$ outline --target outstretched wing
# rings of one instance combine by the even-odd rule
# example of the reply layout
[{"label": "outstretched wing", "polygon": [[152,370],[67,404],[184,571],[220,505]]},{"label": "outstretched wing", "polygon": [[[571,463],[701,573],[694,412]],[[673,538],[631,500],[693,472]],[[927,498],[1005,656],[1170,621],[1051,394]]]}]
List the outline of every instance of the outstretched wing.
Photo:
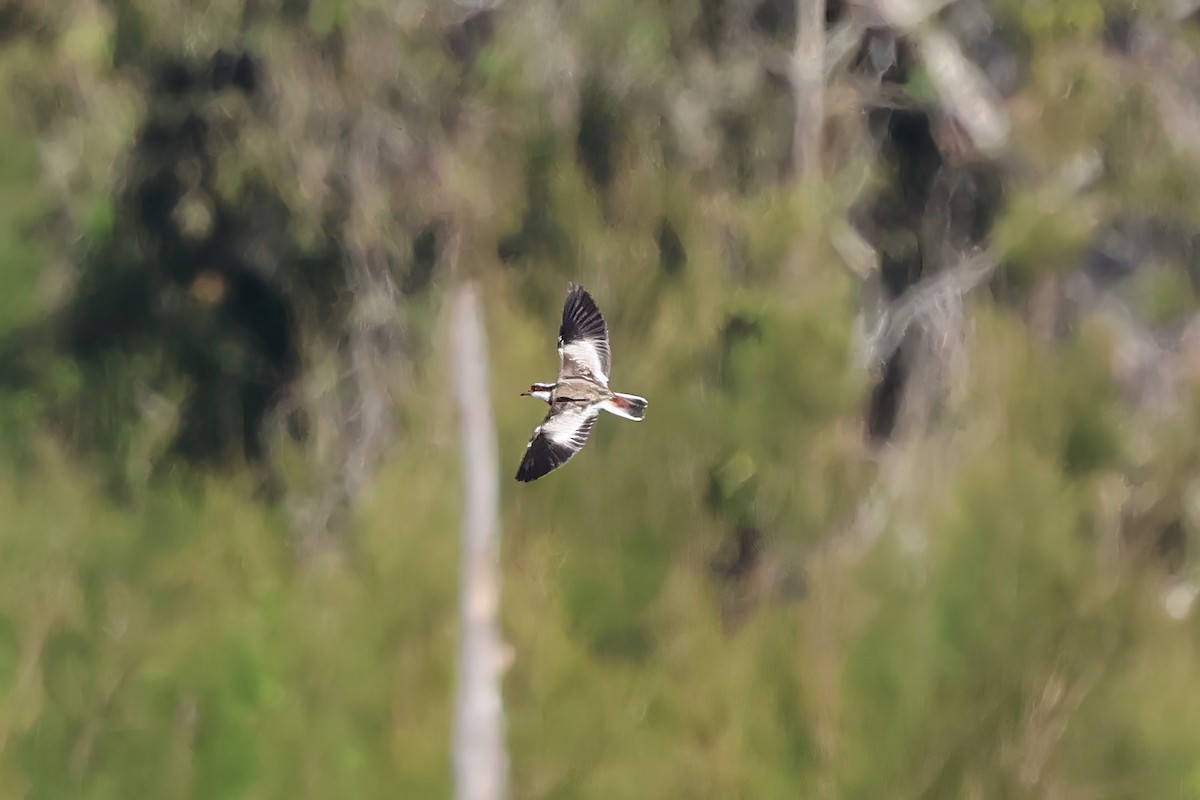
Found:
[{"label": "outstretched wing", "polygon": [[553,409],[540,426],[535,429],[517,473],[516,480],[526,482],[536,480],[565,463],[586,444],[599,412],[596,408],[573,408]]},{"label": "outstretched wing", "polygon": [[603,316],[589,293],[579,285],[571,284],[565,301],[558,343],[561,360],[559,379],[578,377],[589,378],[607,387],[611,360],[607,327]]}]

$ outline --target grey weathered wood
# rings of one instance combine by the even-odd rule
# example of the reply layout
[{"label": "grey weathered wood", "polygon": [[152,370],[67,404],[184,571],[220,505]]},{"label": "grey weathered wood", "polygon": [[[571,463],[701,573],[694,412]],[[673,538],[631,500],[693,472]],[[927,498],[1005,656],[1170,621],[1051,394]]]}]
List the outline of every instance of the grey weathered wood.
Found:
[{"label": "grey weathered wood", "polygon": [[457,290],[453,304],[452,370],[460,422],[464,485],[457,699],[453,748],[456,800],[503,800],[506,795],[508,763],[504,739],[504,721],[501,688],[504,654],[498,619],[500,595],[499,555],[498,472],[496,433],[492,415],[488,377],[486,338],[477,289],[470,283]]}]

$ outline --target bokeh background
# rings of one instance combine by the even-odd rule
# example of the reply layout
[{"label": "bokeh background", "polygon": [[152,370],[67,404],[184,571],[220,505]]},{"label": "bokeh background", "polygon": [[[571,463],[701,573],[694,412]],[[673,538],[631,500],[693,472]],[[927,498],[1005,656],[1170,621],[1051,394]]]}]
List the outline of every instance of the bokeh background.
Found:
[{"label": "bokeh background", "polygon": [[[1200,16],[1190,0],[963,0],[932,5],[898,0],[505,0],[485,6],[391,0],[2,0],[0,25],[0,798],[440,798],[450,796],[462,481],[446,297],[465,280],[482,287],[500,456],[506,724],[513,798],[1200,798],[1200,621],[1195,610],[1200,493]],[[557,321],[569,279],[592,290],[612,329],[615,388],[651,398],[645,423],[603,418],[586,449],[565,468],[529,486],[511,480],[542,406],[517,394],[555,375]]]}]

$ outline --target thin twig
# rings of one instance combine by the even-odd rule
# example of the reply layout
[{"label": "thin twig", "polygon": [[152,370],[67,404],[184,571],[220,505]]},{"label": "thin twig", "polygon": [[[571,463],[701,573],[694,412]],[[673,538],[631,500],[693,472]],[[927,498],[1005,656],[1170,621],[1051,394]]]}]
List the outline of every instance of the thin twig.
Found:
[{"label": "thin twig", "polygon": [[459,289],[453,302],[453,372],[461,429],[465,496],[463,520],[458,681],[454,741],[454,767],[457,800],[503,800],[506,794],[508,762],[504,741],[504,723],[500,681],[505,659],[498,624],[500,593],[498,499],[496,433],[491,411],[485,334],[477,291],[471,283]]}]

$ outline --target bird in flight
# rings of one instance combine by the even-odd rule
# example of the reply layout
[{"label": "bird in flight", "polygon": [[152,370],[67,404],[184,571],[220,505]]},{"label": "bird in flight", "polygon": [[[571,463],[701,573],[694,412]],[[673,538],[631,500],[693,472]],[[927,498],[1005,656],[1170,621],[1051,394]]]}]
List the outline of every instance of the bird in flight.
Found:
[{"label": "bird in flight", "polygon": [[529,482],[537,479],[565,463],[583,447],[601,410],[635,421],[643,420],[648,402],[645,398],[611,391],[608,387],[611,360],[607,326],[595,302],[585,288],[570,283],[564,306],[558,341],[558,350],[561,361],[557,382],[551,384],[535,383],[521,395],[544,400],[551,406],[547,416],[534,431],[516,475],[518,481]]}]

